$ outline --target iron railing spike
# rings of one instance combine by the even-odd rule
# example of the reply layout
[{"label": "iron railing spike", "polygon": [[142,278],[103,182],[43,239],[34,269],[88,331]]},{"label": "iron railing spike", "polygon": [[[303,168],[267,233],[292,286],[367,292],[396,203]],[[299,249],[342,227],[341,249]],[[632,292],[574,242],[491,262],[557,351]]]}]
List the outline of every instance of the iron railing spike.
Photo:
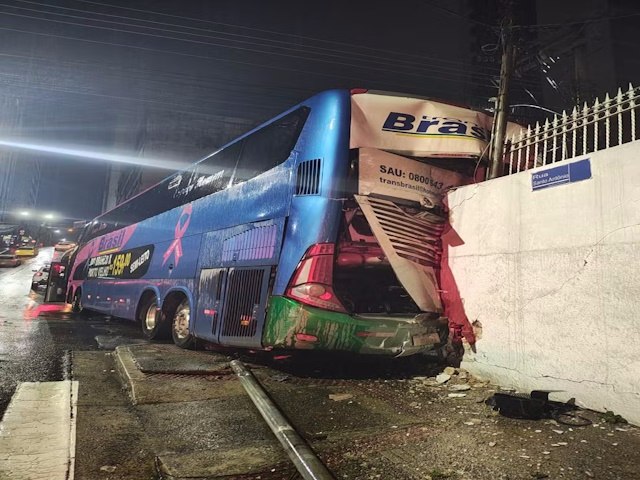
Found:
[{"label": "iron railing spike", "polygon": [[[579,155],[578,144],[581,143],[581,154],[598,151],[600,147],[600,133],[603,133],[605,148],[611,147],[611,138],[617,136],[617,144],[636,140],[636,109],[640,107],[640,87],[634,87],[630,81],[627,88],[619,87],[614,95],[606,92],[602,101],[597,96],[591,104],[586,101],[544,119],[529,125],[510,137],[511,147],[509,151],[510,173],[530,168],[529,161],[533,158],[532,166],[538,166],[538,156],[541,156],[541,165],[547,165],[547,154],[551,156],[550,163],[569,158],[574,158]],[[558,155],[558,149],[562,149],[560,159]],[[519,162],[514,169],[514,160]],[[603,125],[605,132],[600,132]],[[522,156],[526,157],[522,163]]]}]

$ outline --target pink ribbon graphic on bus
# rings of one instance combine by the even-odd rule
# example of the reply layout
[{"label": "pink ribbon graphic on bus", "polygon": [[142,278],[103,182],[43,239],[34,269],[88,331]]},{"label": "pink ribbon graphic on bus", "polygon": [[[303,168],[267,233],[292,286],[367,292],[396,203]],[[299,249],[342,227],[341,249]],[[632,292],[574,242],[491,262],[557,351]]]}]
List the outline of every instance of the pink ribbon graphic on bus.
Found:
[{"label": "pink ribbon graphic on bus", "polygon": [[190,222],[192,211],[192,204],[189,204],[184,207],[176,224],[174,239],[169,247],[163,255],[163,266],[164,266],[173,253],[175,260],[175,266],[177,267],[179,261],[183,254],[181,241],[188,228]]}]

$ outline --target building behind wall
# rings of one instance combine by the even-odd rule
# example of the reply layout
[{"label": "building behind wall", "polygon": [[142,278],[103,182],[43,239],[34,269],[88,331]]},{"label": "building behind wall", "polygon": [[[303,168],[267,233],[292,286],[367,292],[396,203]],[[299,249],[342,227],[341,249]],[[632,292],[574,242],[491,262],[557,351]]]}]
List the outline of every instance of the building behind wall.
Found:
[{"label": "building behind wall", "polygon": [[637,37],[638,3],[630,0],[571,0],[560,2],[549,0],[535,1],[535,22],[532,18],[530,28],[523,28],[519,34],[529,37],[528,51],[520,53],[527,55],[529,71],[536,70],[540,80],[541,94],[536,100],[530,99],[529,103],[542,106],[555,111],[570,110],[576,105],[581,106],[586,102],[590,104],[597,96],[602,101],[606,92],[613,96],[619,87],[624,90],[630,82],[636,85],[640,76],[640,62],[635,58],[640,42]]},{"label": "building behind wall", "polygon": [[[16,214],[18,209],[32,209],[36,206],[39,190],[42,164],[35,154],[15,151],[7,149],[0,149],[0,222],[11,223],[17,221]],[[22,118],[19,99],[11,96],[4,95],[0,97],[0,130],[7,136],[18,130],[22,124]]]},{"label": "building behind wall", "polygon": [[221,146],[244,133],[254,126],[249,120],[215,115],[199,115],[171,112],[166,110],[140,109],[136,114],[137,129],[117,129],[114,141],[114,150],[130,152],[140,157],[140,164],[112,163],[107,176],[103,207],[103,211],[107,211],[170,175],[174,170],[153,168],[154,160],[169,161],[185,167],[214,151]]}]

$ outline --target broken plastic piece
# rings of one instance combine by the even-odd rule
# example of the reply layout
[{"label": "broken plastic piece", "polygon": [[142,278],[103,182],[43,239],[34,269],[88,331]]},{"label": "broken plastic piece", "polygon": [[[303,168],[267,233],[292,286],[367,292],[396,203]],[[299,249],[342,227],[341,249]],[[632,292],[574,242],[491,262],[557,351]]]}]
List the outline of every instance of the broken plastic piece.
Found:
[{"label": "broken plastic piece", "polygon": [[538,420],[544,418],[551,418],[562,424],[576,426],[583,426],[590,425],[593,421],[574,413],[577,408],[572,401],[566,403],[550,401],[548,397],[552,391],[544,390],[533,390],[530,395],[504,392],[497,392],[485,402],[506,417],[524,419]]}]

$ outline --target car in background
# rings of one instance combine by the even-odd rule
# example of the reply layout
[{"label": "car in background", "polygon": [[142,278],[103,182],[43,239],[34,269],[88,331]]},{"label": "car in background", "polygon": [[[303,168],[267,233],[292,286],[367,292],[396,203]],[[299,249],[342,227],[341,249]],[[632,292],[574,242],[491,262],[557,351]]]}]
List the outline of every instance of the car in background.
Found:
[{"label": "car in background", "polygon": [[20,256],[37,256],[39,252],[38,253],[38,248],[34,245],[24,245],[17,247],[15,251],[15,255]]},{"label": "car in background", "polygon": [[77,243],[70,241],[59,241],[59,242],[55,244],[54,249],[56,251],[64,252],[69,250],[75,247]]},{"label": "car in background", "polygon": [[4,253],[0,253],[0,267],[16,267],[20,265],[21,261],[16,254],[2,252]]},{"label": "car in background", "polygon": [[41,269],[36,270],[32,278],[32,282],[31,287],[32,290],[37,291],[41,287],[45,287],[47,284],[50,270],[50,266],[51,265],[47,264],[39,268]]}]

